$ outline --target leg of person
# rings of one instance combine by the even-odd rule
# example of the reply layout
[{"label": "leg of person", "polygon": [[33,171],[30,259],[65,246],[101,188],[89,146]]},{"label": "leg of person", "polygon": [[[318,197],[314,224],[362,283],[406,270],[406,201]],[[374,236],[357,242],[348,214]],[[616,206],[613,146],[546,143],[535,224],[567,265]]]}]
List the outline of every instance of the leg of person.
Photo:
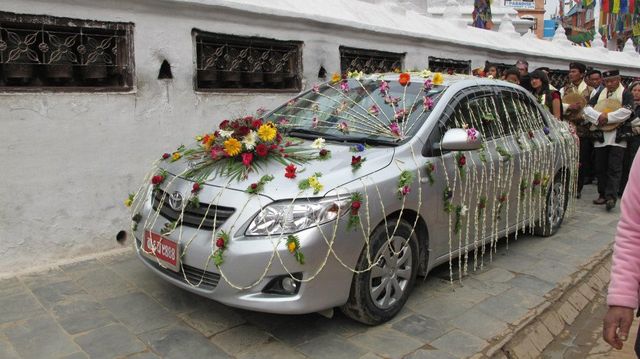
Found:
[{"label": "leg of person", "polygon": [[577,185],[577,198],[581,198],[581,192],[585,183],[585,178],[587,174],[588,166],[587,162],[590,160],[588,156],[591,155],[587,151],[588,142],[588,138],[582,137],[578,140],[580,141],[579,154],[578,182]]},{"label": "leg of person", "polygon": [[584,173],[583,184],[591,184],[595,175],[593,153],[594,149],[593,147],[593,143],[590,137],[585,137],[580,139],[580,159],[581,167]]},{"label": "leg of person", "polygon": [[606,205],[606,209],[610,210],[614,208],[618,197],[618,193],[620,186],[620,182],[622,174],[623,161],[626,148],[615,146],[606,146],[609,147],[607,170],[607,174],[605,190]]},{"label": "leg of person", "polygon": [[594,149],[595,157],[595,161],[594,161],[597,178],[598,183],[597,183],[599,198],[592,202],[597,205],[602,205],[606,204],[605,193],[607,170],[608,152],[609,146],[604,147],[599,147]]}]

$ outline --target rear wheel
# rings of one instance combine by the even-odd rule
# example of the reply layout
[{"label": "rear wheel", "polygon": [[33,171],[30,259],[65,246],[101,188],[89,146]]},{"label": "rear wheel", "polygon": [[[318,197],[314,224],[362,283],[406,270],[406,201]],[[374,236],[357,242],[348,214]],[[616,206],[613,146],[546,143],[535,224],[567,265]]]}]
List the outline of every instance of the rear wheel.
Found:
[{"label": "rear wheel", "polygon": [[[377,227],[371,236],[369,250],[364,248],[357,263],[356,270],[365,272],[355,274],[352,283],[349,300],[341,309],[349,317],[360,322],[371,325],[383,323],[393,318],[403,307],[414,285],[419,265],[419,250],[417,234],[406,220],[395,219]],[[397,224],[397,229],[393,232]]]},{"label": "rear wheel", "polygon": [[569,177],[557,174],[553,184],[548,188],[545,205],[544,218],[540,219],[534,228],[534,234],[544,237],[548,237],[554,235],[560,227],[564,218],[568,202],[568,191]]}]

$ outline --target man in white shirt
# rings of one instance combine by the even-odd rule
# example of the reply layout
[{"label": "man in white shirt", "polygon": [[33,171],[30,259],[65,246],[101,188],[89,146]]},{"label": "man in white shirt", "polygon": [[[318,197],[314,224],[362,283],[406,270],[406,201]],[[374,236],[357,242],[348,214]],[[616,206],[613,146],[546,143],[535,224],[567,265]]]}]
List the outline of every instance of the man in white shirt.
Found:
[{"label": "man in white shirt", "polygon": [[[616,141],[617,129],[607,131],[600,131],[603,135],[598,139],[594,140],[596,173],[598,177],[598,186],[599,198],[592,202],[597,205],[605,204],[608,211],[615,207],[618,195],[618,191],[622,174],[622,165],[627,141]],[[625,90],[621,83],[620,75],[618,70],[610,70],[602,73],[605,86],[592,97],[584,111],[584,118],[600,128],[607,125],[621,124],[630,119],[633,113],[633,96]],[[608,99],[618,100],[623,105],[618,109],[607,113],[598,111],[594,107],[599,103]]]}]

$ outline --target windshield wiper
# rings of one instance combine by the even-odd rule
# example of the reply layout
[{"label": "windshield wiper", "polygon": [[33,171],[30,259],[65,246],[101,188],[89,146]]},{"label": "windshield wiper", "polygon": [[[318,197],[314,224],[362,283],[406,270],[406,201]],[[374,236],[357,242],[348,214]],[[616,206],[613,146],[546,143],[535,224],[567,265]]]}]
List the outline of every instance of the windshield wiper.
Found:
[{"label": "windshield wiper", "polygon": [[390,146],[394,146],[397,144],[392,142],[388,141],[371,138],[363,137],[355,137],[343,136],[327,134],[317,130],[301,128],[296,128],[290,130],[286,133],[288,136],[297,137],[308,139],[315,139],[321,137],[329,141],[352,143],[360,143],[370,145]]},{"label": "windshield wiper", "polygon": [[308,139],[314,139],[320,137],[324,138],[325,140],[336,141],[343,141],[348,140],[340,136],[333,135],[324,133],[320,131],[302,128],[297,128],[286,131],[286,135],[294,137],[298,137]]}]

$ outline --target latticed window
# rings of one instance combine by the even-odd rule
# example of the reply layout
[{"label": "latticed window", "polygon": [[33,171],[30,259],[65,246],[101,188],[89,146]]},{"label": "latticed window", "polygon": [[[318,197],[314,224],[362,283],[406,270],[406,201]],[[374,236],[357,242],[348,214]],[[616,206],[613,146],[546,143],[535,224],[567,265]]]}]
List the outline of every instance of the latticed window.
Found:
[{"label": "latticed window", "polygon": [[101,22],[47,16],[21,15],[0,11],[0,88],[4,90],[33,91],[52,89],[87,91],[119,91],[131,89],[133,85],[133,25],[125,23]]},{"label": "latticed window", "polygon": [[558,90],[565,86],[568,80],[568,71],[564,70],[561,70],[553,69],[548,73],[549,83],[558,89]]},{"label": "latticed window", "polygon": [[369,73],[401,72],[405,54],[362,49],[352,48],[340,46],[340,60],[342,73],[346,73],[350,71],[361,71],[368,74]]},{"label": "latticed window", "polygon": [[276,90],[289,91],[299,91],[301,87],[302,72],[301,67],[301,42],[283,41],[253,37],[241,37],[232,35],[208,33],[193,29],[196,43],[197,68],[196,85],[196,90],[253,91]]},{"label": "latticed window", "polygon": [[471,60],[458,60],[452,59],[440,58],[429,56],[428,60],[429,66],[429,70],[436,72],[442,72],[452,74],[456,73],[461,74],[471,74]]}]

